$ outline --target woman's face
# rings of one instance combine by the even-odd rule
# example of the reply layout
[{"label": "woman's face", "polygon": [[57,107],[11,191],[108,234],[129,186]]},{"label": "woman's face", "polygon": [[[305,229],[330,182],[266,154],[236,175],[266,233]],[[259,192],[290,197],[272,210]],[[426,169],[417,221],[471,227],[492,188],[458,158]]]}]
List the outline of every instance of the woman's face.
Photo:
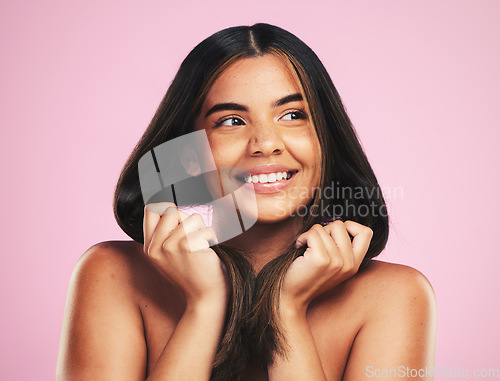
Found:
[{"label": "woman's face", "polygon": [[215,163],[218,168],[230,168],[226,173],[233,182],[253,188],[256,197],[259,222],[271,223],[293,216],[303,216],[306,206],[314,195],[314,188],[318,185],[320,177],[320,147],[314,127],[310,119],[309,109],[291,72],[281,58],[270,54],[259,57],[246,58],[237,61],[226,69],[214,83],[208,93],[201,110],[195,122],[196,130],[205,129]]}]

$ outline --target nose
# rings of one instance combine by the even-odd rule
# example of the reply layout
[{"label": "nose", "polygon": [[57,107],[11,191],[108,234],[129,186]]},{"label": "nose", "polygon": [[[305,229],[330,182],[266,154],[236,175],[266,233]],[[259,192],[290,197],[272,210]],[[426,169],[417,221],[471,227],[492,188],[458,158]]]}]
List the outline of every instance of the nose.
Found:
[{"label": "nose", "polygon": [[250,156],[268,156],[282,154],[285,150],[285,145],[278,129],[273,123],[261,123],[263,124],[253,125],[250,129],[250,135],[248,143],[247,152]]}]

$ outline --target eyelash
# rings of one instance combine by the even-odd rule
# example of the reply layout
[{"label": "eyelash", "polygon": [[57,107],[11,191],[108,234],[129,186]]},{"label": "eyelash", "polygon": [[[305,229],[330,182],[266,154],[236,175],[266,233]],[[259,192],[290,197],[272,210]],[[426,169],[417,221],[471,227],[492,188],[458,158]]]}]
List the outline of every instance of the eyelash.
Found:
[{"label": "eyelash", "polygon": [[[301,108],[295,110],[287,112],[284,116],[293,113],[298,115],[298,118],[294,120],[307,120],[308,116],[305,110]],[[228,117],[223,117],[214,122],[214,127],[218,127],[222,126],[223,123],[231,119],[237,119],[244,123],[242,119],[236,115],[232,115]]]}]

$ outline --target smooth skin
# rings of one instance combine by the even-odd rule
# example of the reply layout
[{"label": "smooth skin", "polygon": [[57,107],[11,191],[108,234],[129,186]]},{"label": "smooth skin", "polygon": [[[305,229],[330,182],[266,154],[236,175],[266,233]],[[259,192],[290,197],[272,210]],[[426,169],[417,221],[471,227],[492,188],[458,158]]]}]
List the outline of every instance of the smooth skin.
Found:
[{"label": "smooth skin", "polygon": [[[134,242],[104,242],[91,247],[83,256],[75,269],[69,288],[58,363],[57,380],[208,380],[214,355],[222,333],[229,292],[229,286],[224,266],[209,244],[218,241],[213,229],[206,226],[199,214],[187,215],[168,202],[147,205],[144,218],[144,245]],[[310,201],[307,197],[297,198],[291,192],[279,195],[257,195],[259,219],[256,225],[229,243],[245,249],[256,272],[292,241],[308,247],[303,255],[293,262],[286,274],[280,297],[280,316],[288,348],[287,357],[278,357],[265,373],[250,364],[244,380],[416,380],[412,377],[380,377],[382,370],[402,367],[419,371],[433,368],[436,327],[436,304],[432,287],[423,275],[410,267],[376,261],[358,270],[373,234],[370,228],[351,221],[336,221],[326,226],[316,225],[297,238],[296,233],[302,221],[298,215],[283,218],[282,207],[297,207]],[[318,182],[317,138],[308,118],[299,117],[299,110],[308,111],[306,101],[295,101],[276,107],[276,100],[301,91],[284,63],[274,55],[240,60],[227,69],[215,83],[207,96],[203,111],[220,102],[231,102],[245,106],[246,111],[222,110],[205,118],[202,111],[196,129],[206,129],[217,166],[233,166],[247,168],[266,163],[284,164],[297,169],[294,187],[311,188]],[[214,119],[225,123],[214,128]],[[424,375],[418,380],[432,380]]]}]

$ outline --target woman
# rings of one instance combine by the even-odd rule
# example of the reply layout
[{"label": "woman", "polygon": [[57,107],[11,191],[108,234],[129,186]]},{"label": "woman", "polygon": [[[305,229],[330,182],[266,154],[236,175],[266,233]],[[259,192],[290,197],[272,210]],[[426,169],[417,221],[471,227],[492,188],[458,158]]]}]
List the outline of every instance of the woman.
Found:
[{"label": "woman", "polygon": [[[57,373],[60,380],[238,380],[300,380],[431,379],[434,356],[436,314],[434,292],[425,277],[413,268],[371,260],[384,249],[388,235],[388,219],[381,191],[331,80],[317,57],[302,41],[282,29],[266,24],[231,28],[216,33],[199,44],[184,61],[150,125],[127,162],[116,187],[114,209],[117,222],[134,241],[99,243],[88,250],[76,267],[70,286]],[[159,145],[190,133],[205,131],[214,163],[221,175],[223,168],[241,168],[249,172],[238,180],[254,189],[257,211],[255,225],[225,242],[219,242],[216,230],[198,213],[189,213],[171,202],[145,202],[141,193],[138,169],[140,158]],[[195,176],[200,173],[189,151],[184,158],[185,171]]]}]

